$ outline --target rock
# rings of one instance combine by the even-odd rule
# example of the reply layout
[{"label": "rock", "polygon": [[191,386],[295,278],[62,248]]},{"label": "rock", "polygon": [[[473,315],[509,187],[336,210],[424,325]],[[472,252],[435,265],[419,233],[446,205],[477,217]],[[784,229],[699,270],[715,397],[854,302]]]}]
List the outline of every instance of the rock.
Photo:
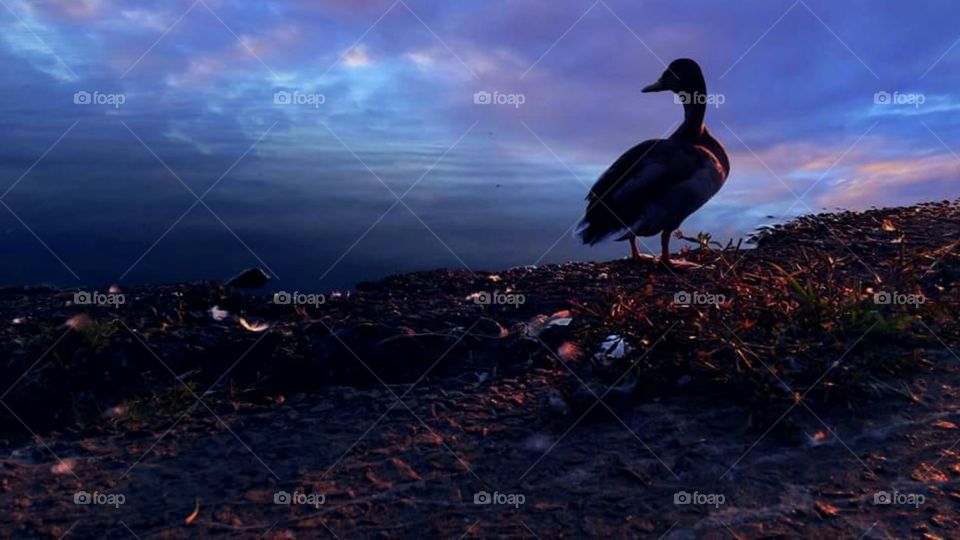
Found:
[{"label": "rock", "polygon": [[262,288],[268,283],[271,278],[266,272],[259,268],[253,267],[244,270],[226,282],[226,286],[231,287],[249,289]]},{"label": "rock", "polygon": [[564,416],[570,414],[570,408],[561,392],[552,388],[548,390],[542,405],[547,412],[553,415]]},{"label": "rock", "polygon": [[488,338],[505,338],[510,332],[494,320],[486,317],[478,320],[471,333],[471,334]]}]

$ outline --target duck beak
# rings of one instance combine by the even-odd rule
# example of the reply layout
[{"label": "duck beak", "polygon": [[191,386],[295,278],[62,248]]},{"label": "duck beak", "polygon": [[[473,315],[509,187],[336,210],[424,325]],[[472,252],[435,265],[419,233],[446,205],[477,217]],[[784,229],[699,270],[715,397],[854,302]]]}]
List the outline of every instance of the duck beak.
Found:
[{"label": "duck beak", "polygon": [[667,90],[662,81],[659,80],[654,83],[647,86],[642,89],[642,93],[646,93],[657,92]]}]

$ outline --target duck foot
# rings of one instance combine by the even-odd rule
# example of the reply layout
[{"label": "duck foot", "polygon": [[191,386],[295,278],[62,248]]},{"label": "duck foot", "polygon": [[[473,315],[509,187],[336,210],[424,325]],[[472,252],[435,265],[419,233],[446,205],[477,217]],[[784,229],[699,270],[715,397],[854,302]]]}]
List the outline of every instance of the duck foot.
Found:
[{"label": "duck foot", "polygon": [[649,264],[656,264],[659,259],[655,256],[641,253],[631,254],[631,260],[634,262]]},{"label": "duck foot", "polygon": [[669,258],[665,258],[661,257],[658,261],[658,264],[665,269],[673,271],[683,271],[707,268],[705,266],[681,259],[672,260]]}]

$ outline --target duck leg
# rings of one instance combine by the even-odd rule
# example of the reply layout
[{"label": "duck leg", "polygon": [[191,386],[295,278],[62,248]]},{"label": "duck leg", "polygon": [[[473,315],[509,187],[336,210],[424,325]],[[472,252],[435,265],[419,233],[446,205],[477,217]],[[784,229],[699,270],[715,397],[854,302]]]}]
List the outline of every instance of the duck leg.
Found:
[{"label": "duck leg", "polygon": [[669,247],[671,232],[666,230],[661,233],[661,240],[662,254],[659,262],[661,266],[672,272],[704,268],[699,264],[687,261],[683,259],[671,260]]},{"label": "duck leg", "polygon": [[632,260],[636,261],[642,258],[637,246],[636,239],[636,235],[631,235],[630,239],[629,239],[631,251],[631,256]]},{"label": "duck leg", "polygon": [[673,231],[665,230],[661,234],[661,243],[662,253],[660,261],[660,264],[671,270],[674,266],[670,259],[670,251],[669,249],[670,237]]}]

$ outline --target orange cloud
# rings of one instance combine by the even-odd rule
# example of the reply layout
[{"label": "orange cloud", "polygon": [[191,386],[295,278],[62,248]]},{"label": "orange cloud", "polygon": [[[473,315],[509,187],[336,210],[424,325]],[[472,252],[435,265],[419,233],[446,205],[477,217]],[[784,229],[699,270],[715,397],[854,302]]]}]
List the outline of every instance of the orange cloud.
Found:
[{"label": "orange cloud", "polygon": [[369,65],[371,61],[370,57],[366,51],[366,48],[361,45],[350,50],[346,54],[343,59],[343,63],[348,67],[363,67]]},{"label": "orange cloud", "polygon": [[104,0],[48,0],[41,4],[46,12],[51,15],[58,16],[66,15],[66,18],[86,20],[101,16],[104,11],[105,4]]},{"label": "orange cloud", "polygon": [[861,164],[855,167],[844,181],[836,183],[817,199],[819,204],[830,207],[835,206],[854,208],[862,208],[867,204],[876,206],[916,202],[918,190],[928,194],[928,198],[947,198],[957,195],[957,178],[960,174],[960,160],[949,154],[939,154],[926,157],[900,160],[887,160]]}]

